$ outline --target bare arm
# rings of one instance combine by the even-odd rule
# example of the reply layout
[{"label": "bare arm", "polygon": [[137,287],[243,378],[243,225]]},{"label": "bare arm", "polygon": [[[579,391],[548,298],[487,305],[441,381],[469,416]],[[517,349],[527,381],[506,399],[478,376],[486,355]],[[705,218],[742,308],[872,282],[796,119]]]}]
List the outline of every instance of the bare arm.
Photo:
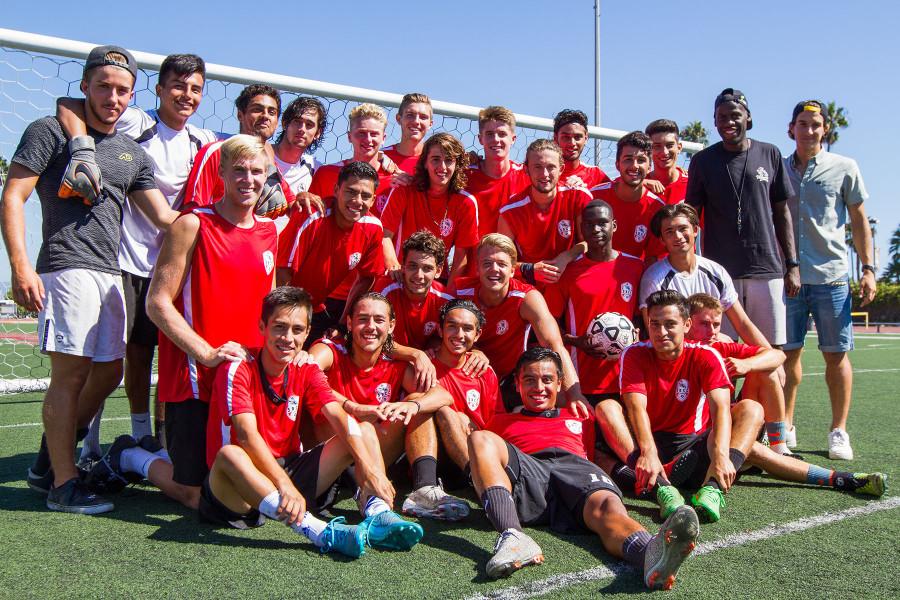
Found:
[{"label": "bare arm", "polygon": [[290,268],[286,267],[277,267],[276,270],[276,285],[278,286],[289,285],[291,281],[292,277],[292,272]]},{"label": "bare arm", "polygon": [[59,97],[56,103],[57,109],[56,116],[65,134],[71,139],[88,134],[85,120],[84,101],[80,99],[65,97]]},{"label": "bare arm", "polygon": [[386,270],[388,275],[393,279],[399,283],[402,279],[402,268],[395,251],[394,244],[394,232],[385,229],[382,240],[382,248]]},{"label": "bare arm", "polygon": [[396,360],[404,361],[410,363],[416,374],[416,384],[413,388],[418,391],[425,391],[436,385],[437,380],[435,367],[428,356],[424,351],[399,344],[395,342],[391,353],[391,357]]},{"label": "bare arm", "polygon": [[179,213],[170,207],[165,197],[158,189],[149,189],[129,193],[129,197],[159,230],[167,231],[172,223],[178,218]]},{"label": "bare arm", "polygon": [[2,195],[2,224],[2,234],[5,242],[11,268],[13,300],[30,311],[38,311],[43,309],[44,290],[42,282],[28,259],[25,238],[25,228],[24,205],[36,186],[39,175],[14,161],[10,165]]},{"label": "bare arm", "polygon": [[416,392],[416,373],[412,366],[408,366],[404,375],[403,387],[409,394],[404,401],[385,403],[378,406],[378,412],[382,419],[392,421],[402,421],[407,425],[413,416],[420,414],[430,414],[445,406],[450,406],[453,402],[452,396],[441,385],[436,385],[424,392]]},{"label": "bare arm", "polygon": [[769,372],[773,371],[782,365],[785,360],[785,354],[781,350],[772,348],[761,348],[757,354],[751,357],[745,359],[741,359],[729,357],[723,359],[725,363],[726,369],[729,377],[734,378],[747,375],[752,372]]},{"label": "bare arm", "polygon": [[630,426],[640,453],[635,469],[638,490],[644,490],[652,487],[656,482],[657,478],[663,471],[663,467],[658,455],[658,451],[652,433],[652,428],[646,408],[647,404],[647,397],[642,393],[630,392],[623,395],[623,401]]},{"label": "bare arm", "polygon": [[[792,218],[786,201],[773,204],[773,219],[776,233],[785,261],[797,261],[797,256],[795,245]],[[788,296],[793,297],[799,292],[800,284],[799,267],[795,266],[786,269],[785,280],[785,291]]]},{"label": "bare arm", "polygon": [[736,476],[736,472],[729,456],[729,451],[732,427],[730,407],[730,390],[726,388],[716,388],[707,394],[709,405],[712,431],[708,441],[708,450],[711,462],[710,468],[713,475],[719,483],[723,492],[727,492],[733,483]]},{"label": "bare arm", "polygon": [[[862,202],[847,206],[851,224],[851,232],[855,248],[862,264],[874,265],[874,257],[872,233]],[[861,306],[866,306],[874,299],[876,292],[876,283],[875,274],[868,270],[864,270],[860,282],[860,295],[862,299]]]},{"label": "bare arm", "polygon": [[765,348],[771,348],[771,346],[764,336],[749,318],[739,302],[736,301],[729,309],[725,311],[726,316],[742,340],[746,343],[756,345]]},{"label": "bare arm", "polygon": [[374,277],[358,275],[356,280],[348,292],[347,299],[344,311],[339,320],[340,323],[344,323],[349,315],[349,310],[353,303],[356,297],[370,290],[374,281]]},{"label": "bare arm", "polygon": [[464,275],[466,267],[468,263],[468,255],[472,250],[472,248],[462,248],[456,247],[456,251],[454,253],[453,263],[450,269],[448,276],[447,288],[452,289],[454,288],[456,278],[460,276]]}]

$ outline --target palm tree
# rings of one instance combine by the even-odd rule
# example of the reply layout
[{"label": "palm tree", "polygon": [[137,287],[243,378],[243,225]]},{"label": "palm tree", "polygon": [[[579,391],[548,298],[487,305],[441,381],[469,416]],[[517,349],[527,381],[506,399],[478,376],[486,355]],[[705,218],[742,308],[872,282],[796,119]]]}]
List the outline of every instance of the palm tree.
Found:
[{"label": "palm tree", "polygon": [[826,146],[826,150],[830,150],[832,145],[838,141],[839,135],[838,129],[846,128],[849,126],[848,115],[844,107],[837,106],[835,101],[831,101],[826,104],[823,116],[827,127],[827,132],[824,139]]},{"label": "palm tree", "polygon": [[708,134],[701,121],[692,121],[685,126],[681,131],[679,135],[681,139],[685,141],[696,142],[705,145],[708,143]]},{"label": "palm tree", "polygon": [[883,273],[881,280],[893,283],[900,283],[900,226],[898,226],[892,234],[889,244],[890,261]]}]

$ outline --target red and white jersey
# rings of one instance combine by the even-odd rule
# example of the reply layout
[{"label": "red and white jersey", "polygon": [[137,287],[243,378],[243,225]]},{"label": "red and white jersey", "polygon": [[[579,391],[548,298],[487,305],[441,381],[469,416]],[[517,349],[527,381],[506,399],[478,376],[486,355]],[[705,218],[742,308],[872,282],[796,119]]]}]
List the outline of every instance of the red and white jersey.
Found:
[{"label": "red and white jersey", "polygon": [[[324,199],[335,195],[335,191],[341,168],[354,160],[348,159],[340,162],[322,166],[317,169],[314,175],[308,191]],[[379,166],[377,172],[379,181],[375,191],[376,198],[371,211],[376,217],[380,217],[387,199],[387,195],[390,191],[392,174],[387,173]]]},{"label": "red and white jersey", "polygon": [[[200,222],[196,243],[181,292],[173,300],[174,305],[194,331],[214,348],[232,340],[247,347],[261,346],[262,340],[258,325],[262,299],[272,289],[277,239],[276,229],[272,220],[256,217],[253,227],[245,229],[235,226],[217,213],[214,206],[193,209]],[[158,396],[161,402],[179,402],[194,398],[208,402],[213,372],[189,356],[160,331],[158,360],[159,366]]]},{"label": "red and white jersey", "polygon": [[577,222],[580,218],[583,207],[592,200],[590,193],[580,188],[559,187],[555,198],[546,209],[541,209],[531,198],[532,187],[512,196],[500,210],[500,214],[511,230],[519,254],[518,261],[532,263],[552,259],[574,246],[578,237]]},{"label": "red and white jersey", "polygon": [[653,235],[650,229],[650,223],[652,218],[661,207],[665,206],[665,202],[653,193],[644,189],[643,194],[638,202],[624,202],[616,195],[614,187],[617,180],[591,188],[593,199],[600,199],[608,203],[613,210],[613,216],[617,224],[617,228],[613,236],[613,249],[644,259],[648,256],[661,256],[667,253],[661,241]]},{"label": "red and white jersey", "polygon": [[526,348],[531,326],[520,314],[520,308],[528,291],[535,290],[533,286],[515,279],[510,279],[507,296],[500,304],[490,307],[484,305],[479,298],[480,282],[479,277],[460,277],[455,284],[456,288],[453,294],[456,298],[472,300],[482,311],[486,321],[477,345],[487,357],[496,373],[501,380],[512,372],[519,357]]},{"label": "red and white jersey", "polygon": [[[556,317],[564,316],[567,332],[574,336],[584,335],[594,317],[605,312],[617,312],[631,319],[637,310],[638,292],[644,262],[635,257],[620,252],[614,260],[603,262],[596,262],[584,255],[569,264],[558,282],[545,287],[544,295],[551,313]],[[573,363],[578,373],[582,392],[588,394],[619,393],[618,361],[599,359],[573,347],[570,351]]]},{"label": "red and white jersey", "polygon": [[[661,196],[664,202],[668,205],[678,204],[684,201],[688,182],[688,173],[680,167],[676,167],[677,171],[677,178],[669,184],[665,184],[665,189]],[[647,178],[655,179],[652,173]]]},{"label": "red and white jersey", "polygon": [[410,175],[415,175],[415,168],[419,158],[419,155],[408,156],[400,153],[396,145],[391,145],[383,148],[382,150],[397,166],[402,171]]},{"label": "red and white jersey", "polygon": [[462,369],[449,367],[437,358],[431,359],[435,367],[439,384],[450,393],[454,401],[453,407],[456,411],[466,414],[479,429],[483,429],[495,414],[506,411],[500,398],[498,377],[491,367],[479,377],[473,377],[464,373]]},{"label": "red and white jersey", "polygon": [[585,188],[589,189],[601,184],[611,181],[609,177],[600,167],[579,162],[579,166],[573,169],[565,165],[560,177],[560,183],[566,185],[568,178],[574,175],[580,178],[584,184]]},{"label": "red and white jersey", "polygon": [[[224,185],[219,174],[219,170],[221,158],[221,146],[225,141],[215,141],[202,147],[194,158],[193,166],[183,189],[182,207],[207,206],[219,200],[224,195]],[[289,206],[295,203],[295,196],[285,178],[281,177],[279,182]]]},{"label": "red and white jersey", "polygon": [[385,268],[381,243],[383,232],[380,219],[367,214],[346,230],[340,228],[333,212],[335,209],[329,206],[324,213],[318,212],[311,214],[295,212],[279,237],[278,268],[289,268],[292,274],[290,285],[304,288],[312,296],[313,308],[317,312],[323,309],[325,300],[347,277],[352,276],[351,283],[357,276],[374,277],[382,275]]},{"label": "red and white jersey", "polygon": [[377,406],[386,402],[398,402],[408,363],[394,360],[382,355],[374,367],[364,370],[355,364],[345,346],[329,339],[323,339],[316,343],[323,343],[332,351],[333,363],[326,375],[332,389],[358,404]]},{"label": "red and white jersey", "polygon": [[487,425],[487,429],[495,433],[527,454],[535,454],[551,448],[561,449],[586,459],[589,453],[593,454],[595,434],[593,416],[583,419],[579,418],[566,407],[537,414],[523,414],[523,412],[501,413],[495,414]]},{"label": "red and white jersey", "polygon": [[478,230],[478,240],[487,234],[497,232],[497,226],[500,208],[507,203],[509,197],[529,187],[531,183],[526,171],[521,164],[510,160],[510,167],[506,174],[499,178],[493,178],[484,173],[478,164],[469,165],[466,171],[467,180],[466,191],[473,195],[477,200],[479,217]]},{"label": "red and white jersey", "polygon": [[418,349],[426,349],[428,340],[438,336],[439,313],[442,306],[454,297],[444,291],[444,287],[437,281],[433,282],[424,299],[420,300],[411,298],[404,290],[402,284],[396,282],[389,277],[381,277],[374,283],[373,290],[377,291],[387,298],[393,307],[396,317],[393,339],[400,344]]},{"label": "red and white jersey", "polygon": [[454,245],[458,251],[474,247],[478,242],[478,205],[474,197],[466,191],[450,194],[437,198],[416,189],[414,185],[395,187],[389,192],[381,219],[384,229],[393,233],[395,252],[400,255],[403,242],[418,230],[427,230],[442,240],[448,253]]},{"label": "red and white jersey", "polygon": [[219,449],[226,444],[239,444],[236,434],[232,429],[232,418],[236,415],[249,413],[255,415],[257,429],[275,458],[286,457],[300,451],[300,433],[301,415],[305,409],[311,413],[318,413],[324,405],[336,400],[324,375],[316,364],[289,365],[285,373],[274,377],[265,376],[272,389],[284,398],[284,402],[277,403],[268,397],[264,389],[258,362],[261,349],[255,349],[250,351],[254,358],[249,361],[224,362],[217,368],[212,389],[207,434],[206,459],[210,468]]},{"label": "red and white jersey", "polygon": [[679,357],[671,361],[662,360],[657,357],[651,343],[643,342],[627,347],[620,357],[620,385],[622,394],[637,393],[645,395],[647,399],[647,411],[652,431],[661,431],[682,434],[700,434],[709,427],[709,409],[705,396],[714,389],[726,388],[731,392],[734,388],[728,376],[722,358],[717,351],[705,345],[685,341],[683,351]]}]

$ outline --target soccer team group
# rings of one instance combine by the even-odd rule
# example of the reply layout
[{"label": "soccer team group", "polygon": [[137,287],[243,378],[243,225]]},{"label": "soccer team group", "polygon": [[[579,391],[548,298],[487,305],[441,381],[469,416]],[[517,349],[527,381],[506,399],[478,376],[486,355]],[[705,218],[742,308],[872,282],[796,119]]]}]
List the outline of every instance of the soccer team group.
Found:
[{"label": "soccer team group", "polygon": [[[406,94],[397,114],[402,139],[384,148],[387,115],[381,107],[363,103],[348,112],[352,159],[320,166],[312,155],[327,131],[326,109],[318,99],[300,96],[282,110],[280,92],[262,83],[246,86],[235,101],[240,133],[224,140],[187,122],[201,103],[206,67],[197,55],[169,55],[159,70],[156,111],[130,107],[137,71],[133,56],[121,47],[102,46],[89,53],[81,85],[85,99],[60,98],[56,114],[30,123],[15,152],[3,192],[2,224],[17,303],[40,313],[40,344],[52,364],[40,450],[26,477],[51,510],[95,514],[114,509],[107,496],[145,479],[210,522],[243,529],[278,520],[323,550],[359,557],[368,549],[409,550],[424,536],[421,525],[394,512],[396,483],[412,489],[402,502],[402,514],[455,521],[469,517],[470,503],[445,491],[472,486],[498,536],[486,573],[495,578],[543,561],[542,551],[522,526],[548,525],[557,532],[595,531],[607,552],[638,567],[649,589],[669,588],[699,535],[699,520],[719,521],[729,492],[748,469],[761,469],[776,478],[878,497],[886,491],[886,476],[837,471],[804,462],[788,448],[797,445],[792,411],[800,376],[799,358],[811,314],[828,367],[834,419],[828,439],[831,459],[853,459],[845,422],[850,401],[852,335],[846,258],[833,243],[848,217],[865,270],[861,286],[865,302],[875,295],[871,237],[862,207],[866,192],[854,161],[822,150],[823,106],[814,100],[797,104],[788,129],[798,151],[785,160],[775,146],[746,137],[753,120],[743,93],[727,88],[714,100],[715,125],[723,140],[692,157],[689,173],[678,167],[679,130],[663,118],[617,142],[615,180],[579,159],[588,139],[585,113],[565,109],[555,116],[553,138],[532,141],[521,165],[509,160],[517,129],[512,111],[495,105],[480,111],[477,132],[483,155],[468,152],[450,133],[430,134],[433,107],[425,94]],[[99,427],[104,402],[124,374],[133,427],[100,456]],[[43,242],[34,268],[26,255],[23,204],[37,190],[43,213]],[[622,493],[657,500],[663,525],[653,535],[627,513]],[[358,525],[322,514],[344,493],[354,495],[362,518]],[[157,419],[151,419],[151,365],[158,344]]]}]

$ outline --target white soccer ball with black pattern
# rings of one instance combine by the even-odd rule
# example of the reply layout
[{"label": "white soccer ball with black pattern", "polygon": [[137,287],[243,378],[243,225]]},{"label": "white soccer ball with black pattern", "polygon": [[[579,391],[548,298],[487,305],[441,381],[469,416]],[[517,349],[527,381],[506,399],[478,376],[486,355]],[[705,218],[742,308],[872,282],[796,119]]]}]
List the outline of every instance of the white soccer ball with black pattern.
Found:
[{"label": "white soccer ball with black pattern", "polygon": [[637,341],[637,332],[631,321],[622,314],[615,312],[607,312],[596,315],[589,323],[587,333],[591,345],[596,352],[607,359],[616,359],[624,349]]}]

